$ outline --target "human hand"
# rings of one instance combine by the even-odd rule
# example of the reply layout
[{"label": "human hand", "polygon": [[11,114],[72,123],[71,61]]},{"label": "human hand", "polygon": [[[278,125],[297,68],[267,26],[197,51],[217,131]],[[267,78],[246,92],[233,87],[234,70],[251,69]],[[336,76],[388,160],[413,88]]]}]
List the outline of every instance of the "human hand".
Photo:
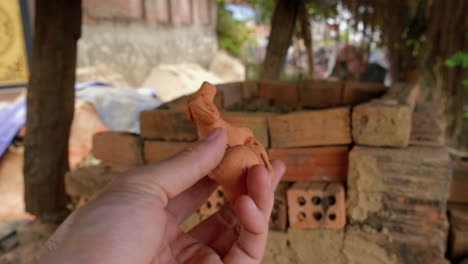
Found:
[{"label": "human hand", "polygon": [[193,145],[185,151],[167,160],[151,165],[131,170],[119,177],[97,198],[71,214],[59,228],[38,254],[37,263],[57,264],[96,263],[128,264],[167,263],[209,263],[248,264],[260,263],[263,256],[268,234],[268,223],[274,200],[273,192],[285,170],[283,163],[277,161],[272,163],[276,177],[272,182],[266,169],[259,165],[249,168],[247,179],[248,194],[239,197],[233,205],[227,204],[216,213],[187,232],[180,230],[179,225],[204,203],[217,186],[215,182],[205,176],[219,164],[223,157],[227,140],[226,132],[222,129],[217,129],[205,139]]}]

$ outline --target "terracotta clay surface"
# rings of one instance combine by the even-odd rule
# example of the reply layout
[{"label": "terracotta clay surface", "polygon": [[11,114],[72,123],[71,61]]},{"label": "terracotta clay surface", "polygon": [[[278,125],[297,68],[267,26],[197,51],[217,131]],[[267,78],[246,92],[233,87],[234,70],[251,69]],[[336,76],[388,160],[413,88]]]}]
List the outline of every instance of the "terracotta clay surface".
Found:
[{"label": "terracotta clay surface", "polygon": [[252,131],[247,128],[239,128],[234,126],[222,119],[219,111],[213,102],[216,94],[216,87],[205,81],[199,90],[189,98],[186,112],[187,118],[195,122],[199,138],[205,138],[214,129],[220,127],[225,128],[228,138],[228,144],[226,153],[222,161],[209,176],[219,183],[223,189],[225,194],[229,201],[233,201],[239,196],[247,193],[245,177],[249,168],[254,165],[261,164],[268,170],[271,178],[273,179],[274,173],[265,149],[259,141],[253,137]]},{"label": "terracotta clay surface", "polygon": [[289,223],[292,228],[326,228],[339,229],[344,227],[346,223],[345,193],[343,184],[338,182],[301,182],[296,184],[287,191],[287,197],[289,212]]}]

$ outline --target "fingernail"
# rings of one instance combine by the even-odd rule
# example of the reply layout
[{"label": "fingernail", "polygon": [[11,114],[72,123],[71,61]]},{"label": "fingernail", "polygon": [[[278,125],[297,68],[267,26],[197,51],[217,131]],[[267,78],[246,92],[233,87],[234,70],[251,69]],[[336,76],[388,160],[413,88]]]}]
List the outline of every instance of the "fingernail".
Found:
[{"label": "fingernail", "polygon": [[223,128],[217,128],[213,130],[205,139],[205,141],[209,141],[215,139],[220,133],[222,129]]}]

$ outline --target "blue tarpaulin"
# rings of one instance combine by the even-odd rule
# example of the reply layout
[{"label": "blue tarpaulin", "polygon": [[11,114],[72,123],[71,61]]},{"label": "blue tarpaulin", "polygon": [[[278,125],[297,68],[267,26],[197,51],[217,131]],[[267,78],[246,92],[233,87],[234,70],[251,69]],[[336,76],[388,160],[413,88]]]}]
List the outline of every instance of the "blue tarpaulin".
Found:
[{"label": "blue tarpaulin", "polygon": [[21,127],[25,124],[26,120],[26,102],[27,101],[23,100],[16,103],[5,106],[0,109],[0,158],[8,147],[18,132]]},{"label": "blue tarpaulin", "polygon": [[[128,131],[130,132],[139,133],[139,126],[138,119],[140,111],[151,110],[159,106],[161,102],[154,98],[143,95],[131,90],[125,89],[110,88],[109,84],[98,82],[88,82],[84,83],[79,83],[74,86],[77,93],[77,98],[93,104],[104,124],[112,130]],[[15,103],[0,108],[0,157],[3,155],[21,128],[26,122],[26,101],[22,100]],[[104,88],[109,87],[109,90],[100,90],[99,87]]]},{"label": "blue tarpaulin", "polygon": [[247,6],[236,4],[227,4],[223,7],[232,14],[233,19],[240,21],[248,21],[256,19],[257,15],[257,13],[255,9]]}]

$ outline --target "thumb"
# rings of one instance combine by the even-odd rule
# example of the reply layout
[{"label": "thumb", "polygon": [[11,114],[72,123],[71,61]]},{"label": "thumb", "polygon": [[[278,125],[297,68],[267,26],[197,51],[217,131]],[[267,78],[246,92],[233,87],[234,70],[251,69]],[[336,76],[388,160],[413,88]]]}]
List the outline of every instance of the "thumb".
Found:
[{"label": "thumb", "polygon": [[227,144],[227,136],[226,131],[222,128],[216,128],[207,137],[191,146],[183,151],[168,159],[154,164],[145,166],[131,170],[126,173],[114,183],[123,189],[126,185],[133,189],[137,188],[140,191],[159,196],[164,199],[164,205],[170,199],[192,186],[202,178],[211,172],[220,162],[224,155]]}]

